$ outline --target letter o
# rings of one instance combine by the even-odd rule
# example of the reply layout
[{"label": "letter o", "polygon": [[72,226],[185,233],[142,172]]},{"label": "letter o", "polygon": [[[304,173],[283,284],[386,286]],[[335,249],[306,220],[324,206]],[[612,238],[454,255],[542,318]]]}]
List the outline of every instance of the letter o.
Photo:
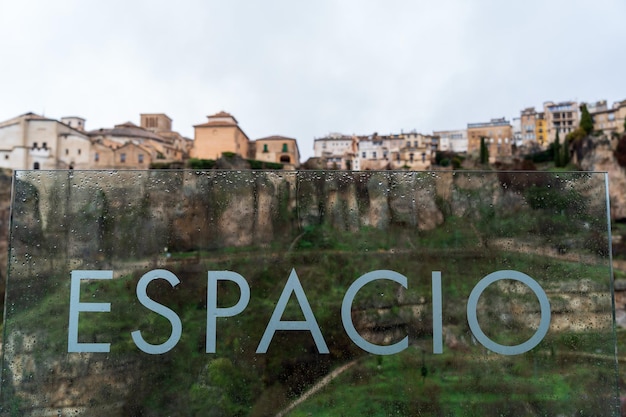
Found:
[{"label": "letter o", "polygon": [[[536,347],[542,340],[548,332],[551,318],[550,305],[548,298],[543,289],[534,279],[527,275],[518,271],[512,270],[500,270],[492,273],[484,277],[473,289],[468,300],[467,307],[467,317],[470,328],[475,338],[485,347],[497,353],[505,355],[516,355],[524,353]],[[540,303],[541,311],[541,318],[538,328],[533,336],[525,342],[514,346],[508,346],[499,344],[491,340],[482,330],[479,325],[476,312],[478,301],[483,291],[494,282],[509,279],[521,282],[527,286],[534,292]]]}]

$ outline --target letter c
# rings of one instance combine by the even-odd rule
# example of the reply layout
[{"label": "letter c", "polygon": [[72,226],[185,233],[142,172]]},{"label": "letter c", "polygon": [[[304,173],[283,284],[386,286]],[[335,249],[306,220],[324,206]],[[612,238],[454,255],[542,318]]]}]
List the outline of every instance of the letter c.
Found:
[{"label": "letter c", "polygon": [[368,352],[379,355],[392,355],[400,352],[408,347],[408,336],[399,342],[388,346],[382,346],[371,343],[364,339],[357,331],[352,321],[351,314],[351,308],[355,297],[357,293],[362,287],[371,282],[377,280],[391,280],[407,288],[407,278],[397,272],[388,270],[377,270],[366,273],[359,278],[350,286],[345,295],[342,304],[341,315],[345,331],[352,341],[359,347]]}]

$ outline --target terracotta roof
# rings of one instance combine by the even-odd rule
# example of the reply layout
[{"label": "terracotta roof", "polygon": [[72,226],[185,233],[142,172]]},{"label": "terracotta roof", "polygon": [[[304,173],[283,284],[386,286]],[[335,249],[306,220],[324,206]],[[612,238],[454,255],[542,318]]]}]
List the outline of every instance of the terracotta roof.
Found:
[{"label": "terracotta roof", "polygon": [[255,140],[257,141],[274,140],[278,140],[282,141],[287,140],[292,141],[296,141],[296,139],[288,137],[277,135],[274,135],[266,137],[257,139]]},{"label": "terracotta roof", "polygon": [[139,127],[130,121],[127,121],[127,122],[113,126],[116,128],[127,127]]},{"label": "terracotta roof", "polygon": [[0,122],[0,126],[5,126],[13,124],[18,122],[23,119],[30,120],[53,120],[37,114],[30,112],[23,114],[5,121]]},{"label": "terracotta roof", "polygon": [[230,113],[223,111],[221,111],[213,115],[207,117],[232,117],[234,120],[234,118]]},{"label": "terracotta roof", "polygon": [[202,124],[194,125],[194,127],[238,127],[238,125],[236,124],[223,121],[210,121]]},{"label": "terracotta roof", "polygon": [[126,122],[126,123],[115,125],[115,127],[111,129],[100,128],[100,129],[89,131],[87,134],[90,136],[95,136],[102,135],[124,137],[134,137],[148,139],[152,139],[158,141],[164,141],[164,138],[158,135],[140,127],[135,125],[131,122]]},{"label": "terracotta roof", "polygon": [[209,122],[213,119],[229,118],[233,120],[235,124],[238,124],[238,122],[235,117],[231,114],[227,112],[223,111],[221,111],[217,113],[216,114],[207,116],[207,117],[209,120]]}]

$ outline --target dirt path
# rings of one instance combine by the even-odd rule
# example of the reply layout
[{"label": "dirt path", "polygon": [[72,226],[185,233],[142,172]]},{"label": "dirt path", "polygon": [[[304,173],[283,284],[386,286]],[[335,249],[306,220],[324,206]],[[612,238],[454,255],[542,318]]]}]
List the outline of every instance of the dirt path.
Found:
[{"label": "dirt path", "polygon": [[359,359],[356,359],[336,369],[327,375],[319,381],[312,387],[295,400],[280,412],[276,414],[276,417],[284,417],[295,408],[329,384],[330,382],[357,363]]}]

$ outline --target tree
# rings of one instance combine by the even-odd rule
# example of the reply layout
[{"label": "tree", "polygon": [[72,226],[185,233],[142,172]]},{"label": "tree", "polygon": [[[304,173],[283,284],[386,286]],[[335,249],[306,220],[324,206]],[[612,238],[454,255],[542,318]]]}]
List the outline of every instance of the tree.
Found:
[{"label": "tree", "polygon": [[593,130],[593,119],[587,108],[586,104],[582,104],[580,107],[581,113],[581,117],[580,121],[579,126],[584,129],[585,132],[588,136]]},{"label": "tree", "polygon": [[481,137],[480,140],[480,163],[484,165],[488,163],[489,159],[489,152],[488,147],[485,141],[486,137]]},{"label": "tree", "polygon": [[564,142],[563,149],[562,158],[561,162],[563,167],[567,166],[570,162],[570,149],[569,151],[570,145],[570,141],[568,137],[566,137]]},{"label": "tree", "polygon": [[614,151],[614,155],[619,165],[623,167],[626,167],[626,132],[621,138],[618,143],[616,148]]},{"label": "tree", "polygon": [[559,129],[556,130],[556,135],[555,140],[553,145],[554,159],[555,167],[561,167],[562,161],[561,149],[559,133]]}]

